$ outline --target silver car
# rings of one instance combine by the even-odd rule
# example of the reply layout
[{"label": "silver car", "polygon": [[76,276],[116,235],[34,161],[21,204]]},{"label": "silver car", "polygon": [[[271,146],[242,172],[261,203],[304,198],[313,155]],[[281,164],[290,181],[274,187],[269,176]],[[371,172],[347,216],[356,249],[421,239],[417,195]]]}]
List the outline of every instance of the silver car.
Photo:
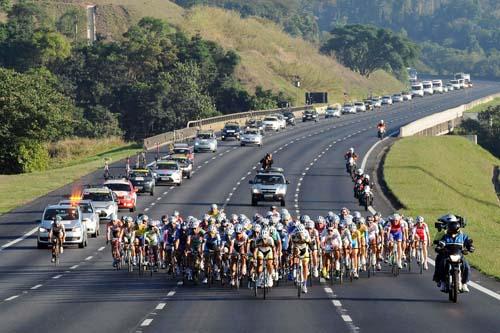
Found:
[{"label": "silver car", "polygon": [[194,145],[194,151],[195,153],[203,151],[210,151],[215,153],[217,150],[218,145],[216,137],[213,131],[202,131],[197,134]]},{"label": "silver car", "polygon": [[250,145],[258,145],[260,148],[262,145],[262,135],[259,129],[255,128],[247,128],[241,136],[240,139],[240,144],[241,146]]},{"label": "silver car", "polygon": [[356,109],[355,106],[351,103],[345,103],[342,108],[342,114],[351,114],[356,113]]},{"label": "silver car", "polygon": [[88,200],[77,200],[63,200],[59,202],[59,205],[78,206],[80,207],[81,215],[82,213],[82,218],[86,225],[87,229],[87,233],[96,238],[99,234],[99,215],[96,211],[92,203],[92,201]]},{"label": "silver car", "polygon": [[325,112],[325,118],[337,117],[338,119],[341,115],[341,110],[337,107],[328,107]]},{"label": "silver car", "polygon": [[155,165],[153,169],[156,176],[156,184],[165,183],[170,183],[175,184],[179,187],[182,183],[183,175],[182,169],[176,161],[170,160],[166,160],[164,161],[160,161]]},{"label": "silver car", "polygon": [[365,112],[366,110],[366,104],[365,106],[364,102],[355,102],[354,105],[357,113],[358,112]]},{"label": "silver car", "polygon": [[374,108],[380,108],[382,106],[382,102],[381,98],[377,97],[375,97],[371,99],[373,103]]},{"label": "silver car", "polygon": [[285,198],[287,191],[287,186],[289,182],[284,176],[281,169],[277,168],[271,168],[271,170],[258,173],[253,180],[248,181],[251,185],[251,202],[252,206],[256,206],[259,201],[280,201],[281,206],[285,206]]},{"label": "silver car", "polygon": [[395,103],[399,102],[403,102],[404,99],[402,94],[396,93],[398,94],[394,94],[392,97],[393,102]]},{"label": "silver car", "polygon": [[78,245],[79,248],[83,248],[87,246],[87,228],[82,218],[82,215],[79,207],[70,205],[50,205],[45,208],[39,225],[37,239],[37,248],[45,248],[51,245],[48,238],[53,222],[53,218],[56,216],[60,216],[65,229],[66,236],[63,245]]},{"label": "silver car", "polygon": [[118,213],[118,202],[116,194],[112,190],[108,188],[103,186],[104,187],[92,187],[83,189],[82,198],[84,200],[90,200],[92,203],[101,220],[111,220],[112,217],[117,217]]}]

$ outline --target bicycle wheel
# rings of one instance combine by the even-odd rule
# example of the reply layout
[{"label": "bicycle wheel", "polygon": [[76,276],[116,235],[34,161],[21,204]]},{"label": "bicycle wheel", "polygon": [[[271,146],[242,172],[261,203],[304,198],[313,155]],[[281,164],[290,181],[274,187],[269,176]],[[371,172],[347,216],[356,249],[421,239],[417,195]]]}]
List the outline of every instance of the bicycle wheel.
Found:
[{"label": "bicycle wheel", "polygon": [[298,298],[301,298],[302,290],[302,266],[299,264],[296,270],[296,275],[297,273],[296,279],[297,283],[297,290]]},{"label": "bicycle wheel", "polygon": [[253,282],[252,280],[254,292],[254,295],[256,298],[258,293],[257,288],[258,290],[257,281],[258,278],[255,272],[252,274],[253,278]]},{"label": "bicycle wheel", "polygon": [[266,297],[268,283],[267,268],[267,260],[263,260],[263,298],[265,301]]}]

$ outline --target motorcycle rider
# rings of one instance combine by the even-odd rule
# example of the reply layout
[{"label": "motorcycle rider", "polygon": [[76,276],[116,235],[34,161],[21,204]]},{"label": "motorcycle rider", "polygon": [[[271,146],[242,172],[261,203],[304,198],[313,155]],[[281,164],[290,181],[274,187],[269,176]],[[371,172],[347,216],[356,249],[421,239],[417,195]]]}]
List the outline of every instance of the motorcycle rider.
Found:
[{"label": "motorcycle rider", "polygon": [[[446,224],[446,232],[438,242],[436,249],[438,255],[436,258],[436,264],[435,268],[434,279],[438,284],[442,292],[446,292],[446,285],[445,281],[446,269],[446,245],[460,245],[469,252],[474,252],[473,241],[464,233],[460,229],[460,221],[455,215],[449,214],[440,218],[438,221],[442,222]],[[463,256],[462,263],[463,261],[462,272],[462,292],[469,292],[467,284],[469,281],[470,266]]]},{"label": "motorcycle rider", "polygon": [[272,154],[270,153],[266,153],[265,157],[260,161],[261,165],[261,169],[266,170],[272,167],[273,161]]},{"label": "motorcycle rider", "polygon": [[350,163],[349,163],[352,157],[352,159],[354,169],[356,166],[356,162],[358,158],[358,155],[354,152],[354,148],[352,147],[345,153],[344,158],[346,161],[346,170],[349,174],[350,170]]},{"label": "motorcycle rider", "polygon": [[383,133],[384,135],[386,131],[386,126],[384,120],[380,120],[380,121],[377,126],[378,132],[378,136],[381,137]]}]

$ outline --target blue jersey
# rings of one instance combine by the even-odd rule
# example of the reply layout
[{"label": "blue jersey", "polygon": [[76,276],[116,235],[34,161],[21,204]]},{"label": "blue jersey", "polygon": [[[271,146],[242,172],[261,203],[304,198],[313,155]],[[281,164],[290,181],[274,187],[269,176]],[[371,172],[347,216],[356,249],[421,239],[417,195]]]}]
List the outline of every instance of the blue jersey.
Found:
[{"label": "blue jersey", "polygon": [[213,237],[209,234],[206,234],[205,237],[205,242],[204,251],[208,252],[209,251],[214,251],[221,247],[221,238],[219,234]]},{"label": "blue jersey", "polygon": [[469,243],[468,239],[467,235],[460,232],[454,237],[453,236],[446,233],[442,238],[441,241],[442,241],[447,245],[453,245],[464,246]]}]

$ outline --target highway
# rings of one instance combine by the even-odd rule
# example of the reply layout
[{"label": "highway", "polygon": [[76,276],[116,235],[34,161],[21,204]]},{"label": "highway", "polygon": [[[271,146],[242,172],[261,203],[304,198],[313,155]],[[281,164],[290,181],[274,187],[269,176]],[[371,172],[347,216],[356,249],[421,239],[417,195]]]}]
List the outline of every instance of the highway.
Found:
[{"label": "highway", "polygon": [[[297,299],[295,289],[291,284],[272,289],[268,300],[256,299],[248,289],[211,288],[179,285],[161,272],[152,277],[112,270],[110,250],[102,237],[90,240],[86,249],[67,248],[61,258],[61,266],[56,268],[51,264],[49,250],[36,250],[36,235],[25,235],[35,228],[44,207],[70,193],[74,185],[69,185],[0,217],[0,316],[2,332],[25,332],[33,330],[57,332],[155,332],[168,330],[174,332],[267,332],[298,331],[317,332],[394,331],[399,329],[407,332],[447,330],[457,332],[498,332],[500,325],[500,301],[475,289],[466,295],[460,295],[458,304],[449,303],[446,295],[439,292],[431,278],[431,271],[422,275],[405,271],[397,278],[390,276],[388,266],[369,280],[364,273],[359,280],[341,286],[316,283],[302,299]],[[418,118],[500,91],[500,83],[476,82],[473,89],[428,97],[387,107],[374,111],[311,123],[301,123],[282,132],[265,135],[263,148],[239,146],[237,141],[221,142],[217,154],[205,153],[196,155],[193,179],[184,182],[180,187],[166,186],[158,187],[154,196],[140,196],[137,210],[155,218],[178,209],[183,216],[204,214],[212,203],[224,206],[227,213],[243,213],[250,217],[256,212],[265,213],[269,205],[251,206],[248,181],[252,178],[258,162],[267,151],[273,153],[276,166],[283,167],[290,182],[285,206],[293,214],[307,214],[314,218],[345,206],[352,210],[362,210],[352,196],[352,183],[344,171],[343,153],[350,147],[355,147],[361,158],[377,140],[376,125],[381,118],[386,121],[389,133]],[[473,280],[498,293],[500,285],[474,272]],[[375,194],[374,207],[386,215],[393,210]],[[102,181],[102,171],[84,177],[80,183],[97,183]],[[124,165],[119,163],[112,166],[112,173],[123,173]]]}]

